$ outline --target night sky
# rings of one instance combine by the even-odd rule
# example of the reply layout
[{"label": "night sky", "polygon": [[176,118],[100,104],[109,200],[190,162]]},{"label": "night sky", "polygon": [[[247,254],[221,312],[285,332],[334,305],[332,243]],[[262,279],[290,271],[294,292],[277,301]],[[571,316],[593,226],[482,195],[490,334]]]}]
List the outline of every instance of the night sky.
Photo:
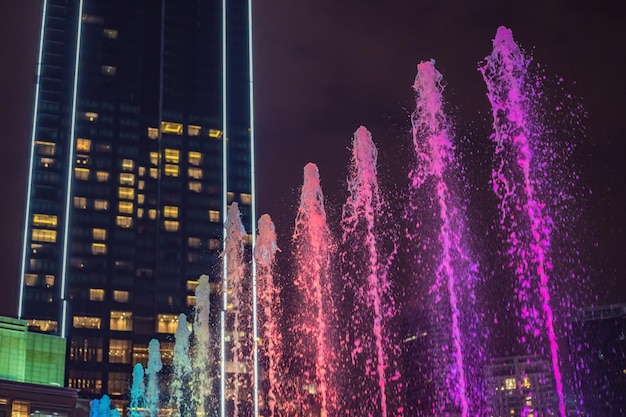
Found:
[{"label": "night sky", "polygon": [[[489,106],[483,81],[476,67],[491,50],[491,41],[499,25],[510,27],[518,43],[541,64],[548,78],[563,77],[561,88],[579,99],[587,115],[573,162],[581,177],[580,189],[592,189],[592,196],[575,209],[581,214],[579,229],[590,235],[583,246],[585,265],[601,303],[626,302],[626,153],[625,136],[626,56],[626,3],[620,0],[578,1],[447,1],[425,0],[412,1],[334,0],[298,1],[288,0],[256,0],[255,5],[255,92],[257,156],[257,198],[259,214],[269,212],[278,225],[279,245],[285,246],[294,218],[303,166],[308,162],[318,163],[330,211],[341,208],[351,134],[362,124],[370,130],[383,158],[389,159],[409,144],[409,117],[413,104],[412,84],[418,62],[433,58],[445,78],[447,107],[460,132],[487,131],[486,135],[472,139],[488,142]],[[41,0],[0,0],[0,139],[2,143],[0,184],[3,200],[0,218],[0,314],[14,316],[23,213]],[[489,158],[473,164],[492,164]]]}]

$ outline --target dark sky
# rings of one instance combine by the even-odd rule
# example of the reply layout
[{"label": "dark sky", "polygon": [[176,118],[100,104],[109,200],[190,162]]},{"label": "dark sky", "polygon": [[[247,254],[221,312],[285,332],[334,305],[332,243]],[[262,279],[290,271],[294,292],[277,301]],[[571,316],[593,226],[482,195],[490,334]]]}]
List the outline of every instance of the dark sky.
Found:
[{"label": "dark sky", "polygon": [[[255,91],[257,147],[257,200],[260,213],[268,212],[275,218],[282,241],[288,240],[304,164],[314,162],[320,166],[322,184],[332,206],[341,206],[331,198],[342,193],[351,134],[361,125],[368,126],[382,154],[391,154],[406,141],[413,98],[412,85],[418,61],[434,58],[447,83],[445,94],[460,131],[465,126],[489,126],[487,97],[477,65],[491,50],[491,41],[499,24],[511,28],[517,41],[542,64],[547,75],[564,77],[565,90],[579,98],[588,114],[586,136],[576,151],[582,187],[592,188],[594,197],[583,206],[584,230],[589,230],[589,246],[595,246],[588,269],[597,286],[601,302],[626,302],[626,180],[625,109],[626,82],[626,3],[621,0],[576,1],[558,0],[495,1],[375,0],[256,0],[255,5]],[[37,41],[41,0],[0,0],[0,140],[3,146],[0,183],[3,200],[0,219],[0,314],[14,315],[26,172],[32,105]]]}]

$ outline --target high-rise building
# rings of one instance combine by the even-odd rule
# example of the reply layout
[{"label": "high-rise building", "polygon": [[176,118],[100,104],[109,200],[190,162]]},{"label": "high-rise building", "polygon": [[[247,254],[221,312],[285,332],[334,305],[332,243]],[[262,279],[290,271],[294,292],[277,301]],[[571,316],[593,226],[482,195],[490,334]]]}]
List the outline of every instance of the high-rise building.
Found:
[{"label": "high-rise building", "polygon": [[226,211],[231,202],[238,202],[250,241],[254,233],[254,179],[250,0],[44,0],[37,72],[19,296],[19,318],[28,321],[30,329],[67,338],[66,385],[80,389],[83,395],[125,397],[134,363],[147,361],[149,339],[159,337],[164,361],[171,356],[178,314],[194,307],[194,290],[200,274],[210,272],[219,277],[219,256],[222,246]]}]

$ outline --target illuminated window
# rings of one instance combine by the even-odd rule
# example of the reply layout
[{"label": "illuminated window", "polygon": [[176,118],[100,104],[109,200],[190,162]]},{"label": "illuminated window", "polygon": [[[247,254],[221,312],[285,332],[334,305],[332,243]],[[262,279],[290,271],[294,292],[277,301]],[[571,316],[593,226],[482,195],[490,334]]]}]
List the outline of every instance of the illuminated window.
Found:
[{"label": "illuminated window", "polygon": [[28,321],[28,327],[36,329],[42,332],[56,332],[58,325],[57,321],[45,320],[39,320],[33,319]]},{"label": "illuminated window", "polygon": [[208,244],[209,249],[212,250],[217,250],[221,249],[221,241],[218,239],[209,239]]},{"label": "illuminated window", "polygon": [[144,214],[144,209],[142,208],[138,208],[137,211],[137,218],[142,219]]},{"label": "illuminated window", "polygon": [[56,230],[38,229],[33,229],[32,232],[31,238],[33,241],[46,242],[56,242],[56,238],[57,234]]},{"label": "illuminated window", "polygon": [[76,167],[75,169],[74,167],[75,178],[79,179],[80,180],[88,180],[89,178],[89,172],[90,172],[88,168],[82,168]]},{"label": "illuminated window", "polygon": [[36,286],[37,284],[38,278],[37,274],[24,274],[24,282],[26,286]]},{"label": "illuminated window", "polygon": [[246,234],[243,239],[245,244],[250,245],[252,245],[253,241],[253,235],[251,234]]},{"label": "illuminated window", "polygon": [[187,280],[186,285],[187,291],[196,293],[195,292],[197,287],[198,287],[199,283],[197,280]]},{"label": "illuminated window", "polygon": [[201,164],[202,160],[202,153],[194,151],[189,151],[188,154],[188,161],[190,165],[194,165],[197,166]]},{"label": "illuminated window", "polygon": [[140,204],[144,204],[145,200],[145,195],[143,194],[138,194],[137,197],[137,203]]},{"label": "illuminated window", "polygon": [[79,152],[90,152],[91,148],[91,141],[90,139],[82,138],[77,138],[76,143],[76,151]]},{"label": "illuminated window", "polygon": [[165,220],[164,222],[164,226],[165,230],[169,232],[173,232],[178,231],[179,227],[179,222],[177,221],[173,221]]},{"label": "illuminated window", "polygon": [[[133,344],[132,359],[132,363],[141,363],[146,369],[148,360],[149,352],[147,344],[138,344]],[[147,334],[152,334],[155,326],[151,325],[149,331],[150,332],[143,332]],[[147,320],[152,320],[152,318],[145,318],[147,322]],[[138,319],[144,319],[143,317]],[[136,323],[139,325],[140,323]]]},{"label": "illuminated window", "polygon": [[196,296],[189,295],[186,297],[187,301],[187,306],[192,307],[196,305]]},{"label": "illuminated window", "polygon": [[145,167],[141,166],[139,167],[138,168],[138,174],[141,178],[142,177],[145,175]]},{"label": "illuminated window", "polygon": [[126,185],[133,186],[135,181],[135,175],[131,173],[120,173],[119,179],[119,183],[122,185]]},{"label": "illuminated window", "polygon": [[56,146],[55,143],[51,142],[41,141],[36,141],[35,144],[36,144],[37,152],[38,155],[50,156],[54,156],[55,154],[55,150]]},{"label": "illuminated window", "polygon": [[74,197],[73,199],[74,207],[77,208],[82,209],[86,209],[87,205],[87,201],[86,197]]},{"label": "illuminated window", "polygon": [[516,379],[514,378],[506,378],[504,382],[505,382],[505,390],[513,390],[517,388]]},{"label": "illuminated window", "polygon": [[217,139],[221,139],[223,135],[223,133],[221,130],[217,129],[209,129],[209,137],[215,138]]},{"label": "illuminated window", "polygon": [[169,163],[171,163],[178,164],[180,159],[180,152],[179,150],[171,149],[165,149],[164,152],[165,161]]},{"label": "illuminated window", "polygon": [[178,135],[182,135],[183,131],[183,125],[180,123],[168,122],[164,121],[162,122],[161,123],[161,131],[165,133],[175,134]]},{"label": "illuminated window", "polygon": [[34,214],[33,217],[33,225],[36,226],[53,227],[57,227],[57,216],[53,215],[39,214]]},{"label": "illuminated window", "polygon": [[[11,417],[30,417],[30,402],[20,401],[14,400],[11,404]],[[7,415],[3,411],[3,415]]]},{"label": "illuminated window", "polygon": [[148,137],[151,139],[158,139],[159,133],[157,128],[152,127],[148,127]]},{"label": "illuminated window", "polygon": [[127,303],[129,299],[129,291],[115,290],[113,295],[114,301],[123,303]]},{"label": "illuminated window", "polygon": [[220,211],[216,210],[209,210],[209,221],[212,222],[219,222],[220,220]]},{"label": "illuminated window", "polygon": [[167,176],[178,177],[179,175],[179,167],[178,165],[166,164],[165,167],[165,175]]},{"label": "illuminated window", "polygon": [[202,185],[200,182],[194,181],[189,181],[188,187],[190,191],[199,192],[203,191],[202,190]]},{"label": "illuminated window", "polygon": [[52,158],[42,157],[40,160],[40,165],[46,168],[57,165],[55,163],[56,161]]},{"label": "illuminated window", "polygon": [[178,218],[179,212],[179,208],[176,206],[164,206],[164,216],[170,218]]},{"label": "illuminated window", "polygon": [[98,329],[102,328],[101,327],[101,319],[96,317],[80,316],[73,316],[73,328]]},{"label": "illuminated window", "polygon": [[252,195],[247,193],[241,193],[240,195],[241,203],[247,205],[251,205],[252,203]]},{"label": "illuminated window", "polygon": [[159,161],[159,153],[157,152],[150,152],[150,161],[152,165],[158,165]]},{"label": "illuminated window", "polygon": [[132,171],[134,168],[134,161],[129,159],[123,159],[122,162],[122,170],[127,171]]},{"label": "illuminated window", "polygon": [[103,255],[107,253],[107,249],[106,244],[102,243],[95,243],[95,242],[91,244],[91,250],[92,254],[97,255]]},{"label": "illuminated window", "polygon": [[201,242],[200,238],[194,237],[189,237],[188,240],[188,246],[194,248],[198,248],[201,246]]},{"label": "illuminated window", "polygon": [[105,37],[111,39],[117,39],[118,35],[118,31],[114,29],[111,29],[105,28],[103,31]]},{"label": "illuminated window", "polygon": [[98,289],[90,288],[89,293],[89,300],[92,301],[104,301],[104,297],[105,293],[104,289]]},{"label": "illuminated window", "polygon": [[132,214],[134,209],[133,204],[132,202],[124,201],[120,201],[118,204],[118,211],[121,213],[128,214]]},{"label": "illuminated window", "polygon": [[92,112],[84,112],[80,114],[82,119],[90,121],[90,122],[97,121],[99,116],[98,113]]},{"label": "illuminated window", "polygon": [[94,203],[94,206],[96,210],[108,210],[108,200],[98,199],[96,199]]},{"label": "illuminated window", "polygon": [[154,179],[158,179],[159,175],[158,170],[157,168],[150,168],[150,177]]},{"label": "illuminated window", "polygon": [[86,13],[82,15],[82,21],[86,23],[101,24],[103,23],[103,19],[102,16],[87,14]]},{"label": "illuminated window", "polygon": [[76,164],[79,165],[88,165],[89,159],[89,157],[81,154],[82,155],[77,155],[76,160]]},{"label": "illuminated window", "polygon": [[54,286],[55,278],[55,276],[50,274],[46,274],[45,277],[45,283],[47,287],[51,287]]},{"label": "illuminated window", "polygon": [[109,176],[110,176],[109,172],[103,171],[97,171],[96,173],[97,181],[100,182],[106,182],[109,180]]},{"label": "illuminated window", "polygon": [[133,327],[132,312],[124,311],[111,311],[110,316],[110,330],[123,331],[132,331]]},{"label": "illuminated window", "polygon": [[132,217],[124,216],[116,216],[116,222],[117,226],[119,226],[123,228],[128,228],[132,227]]},{"label": "illuminated window", "polygon": [[144,190],[145,186],[145,181],[143,180],[139,180],[138,183],[138,187],[137,185],[138,190]]},{"label": "illuminated window", "polygon": [[132,353],[132,342],[129,340],[111,339],[109,342],[109,363],[131,363]]},{"label": "illuminated window", "polygon": [[230,203],[234,201],[234,193],[232,192],[227,192],[227,199],[228,203]]},{"label": "illuminated window", "polygon": [[178,326],[178,316],[173,314],[158,314],[157,319],[157,332],[159,333],[174,334]]},{"label": "illuminated window", "polygon": [[103,75],[114,76],[116,75],[116,67],[114,66],[106,65],[102,65],[101,70]]},{"label": "illuminated window", "polygon": [[118,192],[118,197],[121,199],[128,199],[130,200],[134,199],[134,189],[132,188],[123,187],[119,187]]},{"label": "illuminated window", "polygon": [[157,211],[156,209],[149,209],[148,211],[148,215],[151,220],[155,220],[156,219]]},{"label": "illuminated window", "polygon": [[201,129],[201,127],[196,125],[188,125],[187,130],[188,137],[189,136],[196,136],[200,135]]},{"label": "illuminated window", "polygon": [[189,169],[188,167],[188,176],[195,179],[200,179],[203,177],[203,173],[202,170],[203,169],[190,167]]},{"label": "illuminated window", "polygon": [[94,240],[106,240],[107,235],[107,231],[106,229],[98,228],[93,228],[92,231],[92,236]]},{"label": "illuminated window", "polygon": [[522,381],[522,386],[527,389],[531,387],[531,383],[529,377],[525,376]]}]

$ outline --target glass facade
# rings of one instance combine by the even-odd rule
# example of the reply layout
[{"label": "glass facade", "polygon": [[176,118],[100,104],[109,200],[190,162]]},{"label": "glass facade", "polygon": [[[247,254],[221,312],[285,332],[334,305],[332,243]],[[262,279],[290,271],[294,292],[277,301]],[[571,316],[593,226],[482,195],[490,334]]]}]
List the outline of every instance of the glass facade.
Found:
[{"label": "glass facade", "polygon": [[141,361],[150,338],[168,339],[174,328],[160,319],[191,311],[194,294],[187,283],[210,271],[217,281],[225,210],[234,201],[239,203],[245,228],[253,234],[254,203],[249,16],[248,0],[164,0],[151,2],[120,0],[45,0],[43,9],[28,188],[18,317],[27,320],[33,330],[67,337],[66,383],[96,397],[105,393],[122,396],[134,362]]}]

